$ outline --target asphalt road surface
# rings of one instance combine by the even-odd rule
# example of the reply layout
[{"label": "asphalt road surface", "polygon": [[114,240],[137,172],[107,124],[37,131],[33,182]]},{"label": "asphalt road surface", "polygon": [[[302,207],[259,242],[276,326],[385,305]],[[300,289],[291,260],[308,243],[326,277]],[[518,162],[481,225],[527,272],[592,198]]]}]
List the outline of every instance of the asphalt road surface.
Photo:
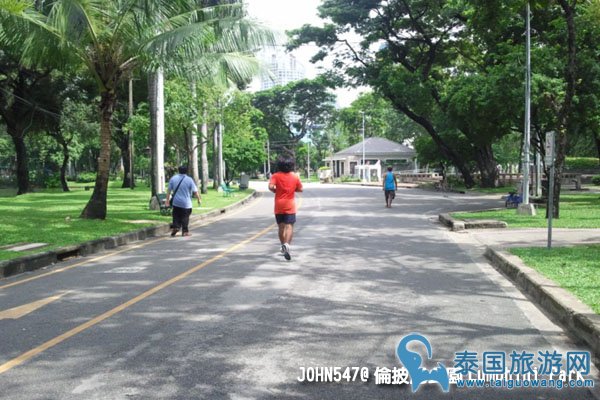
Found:
[{"label": "asphalt road surface", "polygon": [[[480,246],[463,235],[451,233],[435,222],[438,212],[503,205],[500,199],[400,189],[391,209],[385,209],[383,193],[380,188],[317,184],[304,187],[292,249],[292,261],[286,262],[280,253],[272,211],[273,195],[267,192],[248,206],[205,225],[195,227],[190,238],[161,237],[85,258],[73,259],[47,269],[0,282],[0,399],[462,399],[594,399],[589,389],[563,389],[451,388],[445,394],[437,383],[422,384],[414,394],[408,384],[377,384],[376,373],[383,379],[385,370],[403,367],[395,353],[400,339],[415,331],[428,339],[433,351],[429,361],[423,345],[413,341],[409,349],[422,355],[424,368],[432,369],[440,362],[451,368],[463,352],[475,353],[476,366],[481,368],[483,352],[505,353],[508,361],[511,352],[523,353],[583,351],[482,258]],[[340,382],[298,382],[304,367],[358,367],[368,369],[368,381]]]}]

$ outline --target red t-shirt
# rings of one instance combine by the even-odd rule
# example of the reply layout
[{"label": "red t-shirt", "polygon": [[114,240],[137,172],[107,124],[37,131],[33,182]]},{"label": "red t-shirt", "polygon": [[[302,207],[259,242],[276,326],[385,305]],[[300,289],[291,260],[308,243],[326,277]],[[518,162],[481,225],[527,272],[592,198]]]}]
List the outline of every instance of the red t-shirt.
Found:
[{"label": "red t-shirt", "polygon": [[272,175],[269,183],[275,185],[276,189],[275,194],[275,214],[296,214],[295,195],[296,190],[302,190],[302,185],[298,176],[291,172],[288,173],[278,172]]}]

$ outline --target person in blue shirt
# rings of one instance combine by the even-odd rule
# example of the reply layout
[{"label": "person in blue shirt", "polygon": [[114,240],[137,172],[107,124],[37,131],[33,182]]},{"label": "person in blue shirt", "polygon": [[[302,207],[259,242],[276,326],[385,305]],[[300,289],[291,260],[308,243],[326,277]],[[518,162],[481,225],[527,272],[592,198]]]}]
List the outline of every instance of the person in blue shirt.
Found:
[{"label": "person in blue shirt", "polygon": [[178,169],[179,174],[174,176],[170,179],[167,191],[166,205],[172,204],[172,215],[173,221],[171,225],[171,236],[175,236],[181,228],[183,236],[190,236],[189,229],[189,221],[192,210],[192,196],[196,197],[200,206],[201,198],[198,192],[198,188],[192,178],[187,175],[187,166],[180,166]]},{"label": "person in blue shirt", "polygon": [[392,171],[392,167],[387,167],[388,172],[385,175],[383,182],[383,188],[385,195],[386,204],[386,208],[391,208],[392,201],[395,197],[395,194],[397,186],[397,181],[395,176]]}]

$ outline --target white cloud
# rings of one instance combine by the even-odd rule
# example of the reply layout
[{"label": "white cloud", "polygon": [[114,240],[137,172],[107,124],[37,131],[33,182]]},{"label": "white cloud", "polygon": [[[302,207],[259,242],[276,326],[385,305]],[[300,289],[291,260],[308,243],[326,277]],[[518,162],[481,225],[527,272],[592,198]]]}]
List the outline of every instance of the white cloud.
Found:
[{"label": "white cloud", "polygon": [[321,1],[319,0],[246,0],[249,15],[266,24],[274,29],[282,31],[298,28],[304,24],[320,24],[321,22],[317,15],[317,8]]}]

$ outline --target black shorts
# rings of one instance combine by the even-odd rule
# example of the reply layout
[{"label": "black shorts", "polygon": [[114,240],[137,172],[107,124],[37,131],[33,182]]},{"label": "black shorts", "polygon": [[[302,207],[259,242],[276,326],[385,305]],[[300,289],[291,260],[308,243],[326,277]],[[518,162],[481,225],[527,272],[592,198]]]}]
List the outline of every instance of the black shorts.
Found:
[{"label": "black shorts", "polygon": [[277,224],[281,224],[282,223],[287,224],[291,224],[293,225],[296,221],[296,214],[275,214],[275,216]]},{"label": "black shorts", "polygon": [[389,196],[392,200],[395,198],[395,190],[385,190],[385,196],[386,200],[387,200]]}]

